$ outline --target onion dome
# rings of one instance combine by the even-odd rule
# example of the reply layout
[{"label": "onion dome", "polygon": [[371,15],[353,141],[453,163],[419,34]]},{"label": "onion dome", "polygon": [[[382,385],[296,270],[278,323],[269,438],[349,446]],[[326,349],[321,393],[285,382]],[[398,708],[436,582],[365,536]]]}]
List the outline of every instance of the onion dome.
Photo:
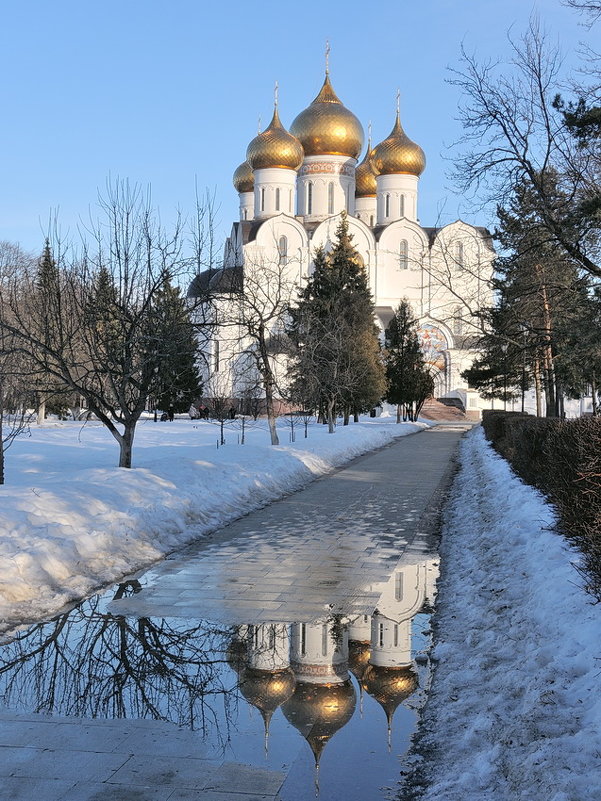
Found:
[{"label": "onion dome", "polygon": [[240,681],[240,689],[242,694],[249,703],[259,709],[267,724],[269,720],[277,708],[291,697],[294,691],[295,683],[294,674],[290,668],[278,671],[264,671],[250,668],[245,670]]},{"label": "onion dome", "polygon": [[304,156],[302,147],[298,139],[287,131],[281,123],[276,105],[270,125],[251,141],[247,149],[247,160],[252,170],[268,168],[279,168],[297,170],[301,166]]},{"label": "onion dome", "polygon": [[399,112],[397,112],[395,124],[389,136],[374,148],[371,162],[377,175],[400,174],[408,174],[419,176],[424,171],[426,162],[424,153],[421,147],[408,138],[401,125]]},{"label": "onion dome", "polygon": [[355,192],[355,197],[367,197],[376,196],[377,192],[376,172],[374,170],[372,162],[373,150],[371,147],[371,142],[368,142],[368,147],[365,156],[359,165],[356,167],[355,174],[356,187]]},{"label": "onion dome", "polygon": [[253,171],[248,161],[244,161],[235,171],[233,177],[233,184],[238,193],[246,193],[254,191],[254,176]]},{"label": "onion dome", "polygon": [[352,640],[349,643],[349,668],[358,681],[361,681],[368,666],[371,653],[371,646],[369,642],[364,642]]},{"label": "onion dome", "polygon": [[417,689],[418,681],[416,674],[411,667],[388,667],[369,665],[366,670],[361,681],[363,689],[376,700],[385,711],[388,723],[389,743],[393,715],[400,703],[410,696]]},{"label": "onion dome", "polygon": [[317,766],[324,747],[336,732],[349,722],[354,712],[356,699],[354,686],[349,679],[343,683],[327,684],[316,684],[305,682],[298,682],[291,698],[282,705],[282,710],[286,718],[302,735],[307,741],[314,755]]},{"label": "onion dome", "polygon": [[362,150],[363,142],[363,129],[357,117],[340,102],[331,85],[327,72],[324,83],[319,93],[312,103],[295,118],[290,129],[300,142],[306,156],[315,155],[340,155],[357,158]]}]

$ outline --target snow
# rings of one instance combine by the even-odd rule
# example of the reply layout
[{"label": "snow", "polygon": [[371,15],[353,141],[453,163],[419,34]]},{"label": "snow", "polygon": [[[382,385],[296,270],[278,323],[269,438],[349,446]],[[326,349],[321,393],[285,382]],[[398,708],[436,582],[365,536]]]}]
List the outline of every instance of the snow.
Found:
[{"label": "snow", "polygon": [[601,611],[583,591],[576,568],[580,557],[553,529],[554,512],[537,491],[523,484],[487,443],[480,428],[463,439],[460,455],[460,467],[447,508],[441,547],[442,576],[439,585],[433,658],[436,665],[432,689],[422,718],[414,763],[426,787],[419,801],[597,801],[601,796]]},{"label": "snow", "polygon": [[30,435],[17,438],[6,454],[6,483],[0,489],[0,630],[55,614],[66,604],[143,567],[191,541],[298,488],[360,454],[383,445],[397,437],[421,430],[427,424],[395,424],[391,418],[366,418],[328,434],[324,425],[311,424],[305,440],[302,425],[296,427],[296,443],[290,443],[290,425],[280,422],[280,440],[289,444],[271,448],[265,422],[260,420],[247,426],[244,445],[240,445],[240,420],[226,423],[226,445],[218,448],[219,425],[185,418],[165,423],[142,420],[136,429],[132,469],[118,469],[118,444],[100,423],[50,422],[31,427]]}]

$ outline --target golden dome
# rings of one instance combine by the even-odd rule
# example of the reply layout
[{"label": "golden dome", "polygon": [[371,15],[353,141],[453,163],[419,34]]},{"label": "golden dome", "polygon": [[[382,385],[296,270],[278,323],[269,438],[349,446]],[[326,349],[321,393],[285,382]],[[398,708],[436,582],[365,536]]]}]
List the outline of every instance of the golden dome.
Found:
[{"label": "golden dome", "polygon": [[345,682],[333,684],[315,684],[307,682],[298,682],[294,693],[291,698],[282,705],[282,710],[286,718],[303,736],[308,742],[317,763],[326,744],[336,732],[349,722],[354,712],[356,699],[355,688],[348,678]]},{"label": "golden dome", "polygon": [[276,105],[272,119],[268,127],[254,138],[247,147],[247,160],[252,170],[268,168],[279,168],[297,170],[301,166],[304,156],[302,147],[298,139],[287,131],[281,123]]},{"label": "golden dome", "polygon": [[369,665],[362,678],[362,687],[370,695],[383,707],[390,722],[394,712],[400,703],[407,698],[417,689],[418,683],[417,676],[411,667],[388,667]]},{"label": "golden dome", "polygon": [[238,193],[244,193],[253,192],[254,188],[254,175],[251,167],[248,161],[244,161],[235,171],[233,177],[233,184]]},{"label": "golden dome", "polygon": [[357,158],[362,150],[363,142],[363,129],[357,117],[343,105],[333,90],[327,72],[324,83],[319,93],[312,103],[295,118],[290,129],[301,143],[306,156],[327,154],[340,155]]},{"label": "golden dome", "polygon": [[290,668],[272,672],[249,668],[243,672],[240,682],[240,690],[246,700],[261,711],[265,715],[270,717],[281,704],[290,698],[294,691],[295,683],[294,674]]},{"label": "golden dome", "polygon": [[371,147],[371,143],[368,143],[368,147],[364,158],[355,170],[355,178],[356,184],[355,197],[367,197],[376,196],[377,192],[376,172],[374,170],[371,160],[374,152]]},{"label": "golden dome", "polygon": [[408,137],[401,126],[399,112],[397,111],[396,121],[390,135],[378,145],[374,149],[371,161],[377,175],[383,175],[401,173],[419,176],[425,168],[426,161],[423,149]]},{"label": "golden dome", "polygon": [[349,668],[358,681],[360,682],[368,666],[371,651],[371,646],[369,642],[364,642],[352,640],[349,643]]}]

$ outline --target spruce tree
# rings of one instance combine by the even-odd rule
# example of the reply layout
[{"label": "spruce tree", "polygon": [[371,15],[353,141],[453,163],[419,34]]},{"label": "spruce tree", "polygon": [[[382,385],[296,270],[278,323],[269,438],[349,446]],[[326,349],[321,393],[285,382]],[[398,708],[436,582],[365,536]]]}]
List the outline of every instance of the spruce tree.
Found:
[{"label": "spruce tree", "polygon": [[414,317],[408,301],[404,298],[399,305],[386,331],[385,350],[385,359],[387,386],[386,400],[397,406],[397,424],[402,419],[416,420],[424,402],[433,393],[433,380],[425,364],[417,333],[417,321]]}]

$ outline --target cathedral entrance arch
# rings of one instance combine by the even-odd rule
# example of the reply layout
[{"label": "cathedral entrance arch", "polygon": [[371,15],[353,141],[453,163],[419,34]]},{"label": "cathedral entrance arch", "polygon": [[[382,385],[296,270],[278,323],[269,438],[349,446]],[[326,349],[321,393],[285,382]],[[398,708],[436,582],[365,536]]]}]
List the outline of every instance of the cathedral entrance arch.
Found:
[{"label": "cathedral entrance arch", "polygon": [[418,330],[418,336],[426,364],[432,371],[435,384],[434,396],[439,397],[446,395],[449,390],[449,345],[446,335],[440,327],[430,323],[422,323]]}]

